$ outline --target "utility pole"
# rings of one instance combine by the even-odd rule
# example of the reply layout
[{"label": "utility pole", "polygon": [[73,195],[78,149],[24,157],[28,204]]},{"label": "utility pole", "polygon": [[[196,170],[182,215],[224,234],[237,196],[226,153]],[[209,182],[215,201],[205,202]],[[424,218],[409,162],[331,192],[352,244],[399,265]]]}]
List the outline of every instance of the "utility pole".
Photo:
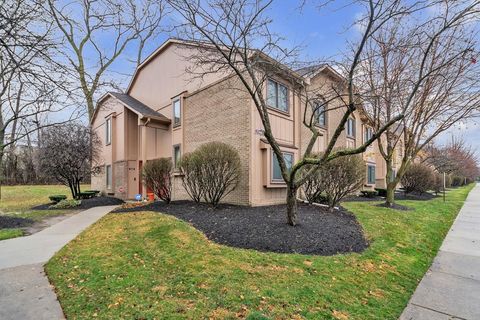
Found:
[{"label": "utility pole", "polygon": [[443,172],[443,201],[445,204],[446,200],[446,190],[445,192],[446,184],[446,174],[447,173]]}]

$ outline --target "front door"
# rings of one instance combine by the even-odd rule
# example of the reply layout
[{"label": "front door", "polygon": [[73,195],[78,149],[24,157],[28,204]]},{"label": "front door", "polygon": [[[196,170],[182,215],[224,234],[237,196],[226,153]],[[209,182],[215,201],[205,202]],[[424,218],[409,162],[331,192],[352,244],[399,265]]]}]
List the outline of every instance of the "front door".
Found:
[{"label": "front door", "polygon": [[139,176],[137,166],[137,161],[128,161],[128,191],[127,198],[130,199],[134,199],[135,195],[139,193],[139,188],[138,190],[139,185],[138,180],[139,180]]}]

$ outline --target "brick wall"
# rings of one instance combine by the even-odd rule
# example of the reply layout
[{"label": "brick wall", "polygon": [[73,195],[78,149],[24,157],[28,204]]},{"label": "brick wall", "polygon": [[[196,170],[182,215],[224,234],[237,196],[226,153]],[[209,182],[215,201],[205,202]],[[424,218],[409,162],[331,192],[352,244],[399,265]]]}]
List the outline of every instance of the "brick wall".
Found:
[{"label": "brick wall", "polygon": [[[194,150],[204,143],[215,141],[223,142],[232,146],[239,152],[241,163],[241,174],[240,181],[236,189],[225,198],[222,202],[245,205],[249,205],[249,165],[251,128],[250,123],[250,113],[251,99],[243,86],[236,77],[231,77],[191,95],[184,100],[184,141],[183,152],[186,153]],[[180,196],[181,180],[175,183],[175,192]]]},{"label": "brick wall", "polygon": [[128,166],[127,161],[119,161],[114,163],[113,168],[113,190],[115,194],[114,196],[121,199],[127,199],[127,188],[128,170]]},{"label": "brick wall", "polygon": [[102,168],[101,172],[91,176],[91,189],[93,190],[97,190],[101,191],[102,195],[106,193],[105,187],[106,189],[106,182],[105,184],[106,179],[105,174],[105,170]]}]

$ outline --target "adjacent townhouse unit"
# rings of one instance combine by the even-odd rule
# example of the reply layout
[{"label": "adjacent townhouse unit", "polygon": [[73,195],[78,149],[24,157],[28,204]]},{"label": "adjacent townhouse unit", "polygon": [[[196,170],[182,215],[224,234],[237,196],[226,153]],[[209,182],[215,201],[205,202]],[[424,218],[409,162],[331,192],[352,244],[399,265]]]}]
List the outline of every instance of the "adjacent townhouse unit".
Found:
[{"label": "adjacent townhouse unit", "polygon": [[[92,188],[100,190],[106,194],[125,199],[132,199],[138,194],[146,195],[147,191],[142,182],[142,166],[149,160],[166,157],[171,158],[175,167],[183,154],[190,152],[206,142],[219,141],[232,145],[239,152],[241,160],[241,177],[237,188],[225,198],[225,202],[253,206],[284,203],[286,188],[281,176],[278,164],[263,134],[263,126],[253,101],[236,76],[219,73],[210,73],[202,77],[195,77],[185,71],[196,69],[195,63],[185,58],[195,52],[201,44],[170,39],[149,56],[137,69],[125,93],[107,93],[99,101],[90,125],[102,140],[102,158],[104,165],[102,173],[92,177]],[[264,94],[269,104],[269,117],[274,135],[281,147],[287,162],[294,163],[306,148],[311,133],[302,123],[305,105],[297,92],[290,87],[296,81],[314,86],[342,80],[340,75],[327,64],[289,72],[288,79],[278,76],[268,78]],[[360,109],[351,116],[338,142],[338,147],[353,147],[361,145],[373,133],[368,120]],[[379,154],[377,145],[373,143],[363,155],[365,162],[365,188],[384,187],[384,162]],[[341,107],[318,117],[317,122],[323,134],[318,140],[313,152],[322,152],[343,115]],[[174,170],[172,200],[188,199],[187,195],[182,186],[180,172]]]}]

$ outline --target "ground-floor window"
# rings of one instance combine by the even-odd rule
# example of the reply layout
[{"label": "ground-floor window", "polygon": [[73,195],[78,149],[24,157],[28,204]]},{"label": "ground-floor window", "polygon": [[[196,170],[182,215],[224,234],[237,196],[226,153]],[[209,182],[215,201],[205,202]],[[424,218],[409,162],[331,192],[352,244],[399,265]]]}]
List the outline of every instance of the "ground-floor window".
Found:
[{"label": "ground-floor window", "polygon": [[[277,158],[275,154],[272,149],[272,181],[283,181],[283,178],[281,173],[281,169]],[[293,164],[293,161],[294,157],[293,153],[286,152],[282,152],[283,156],[287,169],[290,170]]]},{"label": "ground-floor window", "polygon": [[180,145],[176,145],[172,148],[174,148],[173,153],[174,164],[174,168],[178,168],[178,165],[180,161],[181,157],[181,152]]},{"label": "ground-floor window", "polygon": [[395,180],[397,173],[395,169],[392,169],[391,177],[390,178],[390,182],[393,182]]},{"label": "ground-floor window", "polygon": [[112,166],[110,165],[106,165],[106,187],[107,189],[111,189],[112,187]]},{"label": "ground-floor window", "polygon": [[375,184],[376,180],[375,173],[375,166],[373,165],[367,165],[367,183],[370,184]]}]

